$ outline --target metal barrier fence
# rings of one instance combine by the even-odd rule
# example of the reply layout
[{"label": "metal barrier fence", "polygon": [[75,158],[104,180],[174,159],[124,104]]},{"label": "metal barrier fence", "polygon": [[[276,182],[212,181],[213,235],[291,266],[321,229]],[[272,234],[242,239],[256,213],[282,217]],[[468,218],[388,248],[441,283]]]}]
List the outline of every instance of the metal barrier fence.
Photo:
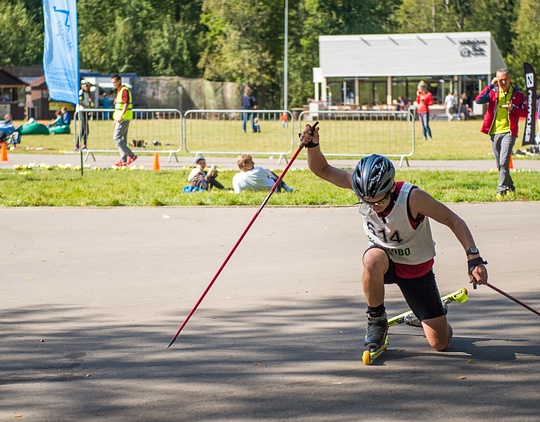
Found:
[{"label": "metal barrier fence", "polygon": [[232,155],[243,153],[254,155],[266,155],[270,156],[277,155],[280,161],[293,151],[294,143],[294,123],[290,111],[282,110],[190,110],[184,114],[183,138],[185,151],[189,153]]},{"label": "metal barrier fence", "polygon": [[[168,162],[174,155],[178,162],[177,154],[182,150],[182,135],[181,130],[183,117],[180,111],[175,109],[133,109],[134,117],[129,126],[127,143],[136,154],[144,152],[153,153],[169,153]],[[114,109],[86,109],[83,113],[87,113],[89,130],[86,142],[82,138],[82,117],[79,110],[74,116],[74,145],[86,146],[84,161],[90,156],[95,160],[94,153],[114,153],[118,152],[113,140],[114,125],[112,117]]]},{"label": "metal barrier fence", "polygon": [[298,117],[298,132],[302,131],[306,123],[311,123],[316,120],[325,121],[321,126],[321,137],[323,137],[323,145],[324,154],[328,156],[345,157],[360,157],[375,153],[391,157],[400,157],[400,168],[405,160],[409,166],[408,158],[414,153],[415,140],[415,113],[413,109],[408,111],[302,111]]},{"label": "metal barrier fence", "polygon": [[[298,116],[298,125],[295,131],[295,120],[290,111],[283,110],[189,110],[183,115],[176,109],[134,109],[134,118],[130,124],[127,143],[135,153],[168,153],[168,162],[183,150],[187,153],[198,154],[235,155],[246,153],[253,155],[278,156],[280,162],[296,149],[297,133],[302,131],[306,123],[321,119],[325,155],[339,157],[359,157],[377,153],[390,157],[400,157],[400,167],[414,153],[415,123],[415,109],[407,111],[303,111]],[[113,138],[114,128],[111,109],[87,109],[89,131],[86,143],[81,138],[81,112],[75,112],[74,144],[87,145],[84,162],[91,156],[95,160],[94,153],[117,153]]]}]

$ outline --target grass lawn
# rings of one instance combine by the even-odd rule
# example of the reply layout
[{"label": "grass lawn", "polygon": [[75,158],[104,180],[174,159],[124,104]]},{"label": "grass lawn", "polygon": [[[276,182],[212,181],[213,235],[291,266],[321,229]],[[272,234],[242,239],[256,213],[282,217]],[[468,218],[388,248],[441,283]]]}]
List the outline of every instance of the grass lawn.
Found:
[{"label": "grass lawn", "polygon": [[[21,171],[0,169],[0,207],[33,206],[191,206],[260,206],[268,192],[243,192],[238,195],[231,191],[212,190],[207,192],[183,193],[182,188],[187,185],[188,170],[171,170],[155,172],[143,170],[116,170],[86,171],[82,178],[79,171],[54,168],[49,170],[39,167]],[[443,202],[494,202],[498,174],[493,172],[434,171],[421,170],[398,170],[396,179],[409,181],[424,189]],[[268,206],[352,206],[358,201],[352,191],[339,188],[318,178],[308,170],[291,168],[284,179],[295,190],[291,193],[274,193],[268,202]],[[519,192],[512,200],[540,200],[539,172],[524,171],[512,173]],[[231,187],[234,171],[220,171],[219,180],[227,187]]]},{"label": "grass lawn", "polygon": [[[442,119],[430,122],[434,141],[422,141],[420,122],[415,122],[415,142],[413,160],[493,160],[489,137],[480,132],[481,120],[476,120],[448,122]],[[19,148],[9,153],[25,153],[58,154],[73,150],[73,134],[67,135],[25,135]],[[89,147],[102,150],[106,149],[116,152],[112,139],[112,123],[108,121],[90,121]],[[219,138],[219,150],[224,151],[232,151],[245,152],[249,146],[239,140],[242,136],[238,120],[220,122],[220,132],[226,131],[231,135]],[[212,139],[212,135],[217,127],[200,122],[196,128],[193,123],[188,124],[187,135],[197,139],[189,142],[196,143],[200,150],[208,149],[206,145],[200,145],[198,139]],[[144,131],[156,134],[173,134],[179,137],[178,121],[168,120],[161,121],[149,120]],[[281,126],[268,124],[264,133],[253,135],[248,133],[248,139],[252,142],[253,136],[257,136],[257,142],[274,146],[272,139],[289,139],[283,132]],[[341,123],[334,121],[320,121],[322,141],[327,146],[326,151],[332,151],[332,144],[341,142],[332,134],[339,133],[335,129]],[[152,136],[142,132],[142,128],[137,132],[137,121],[134,122],[130,130],[130,138],[150,140]],[[158,150],[175,150],[180,148],[180,139],[169,140],[161,144]],[[520,132],[515,149],[525,149],[521,144],[524,122],[520,122]],[[515,159],[538,159],[524,156],[516,156]],[[191,155],[182,150],[177,155]],[[351,145],[351,152],[355,154],[355,148]],[[285,143],[285,151],[291,143]],[[298,159],[304,158],[302,153]]]},{"label": "grass lawn", "polygon": [[[266,196],[267,192],[247,192],[237,195],[230,191],[215,191],[186,194],[181,191],[187,184],[188,169],[155,172],[140,170],[118,170],[86,171],[83,177],[75,169],[35,168],[0,170],[0,207],[33,206],[241,206],[259,206]],[[477,120],[457,122],[437,121],[431,122],[434,141],[422,141],[418,121],[416,129],[417,138],[413,160],[493,160],[489,137],[479,132],[481,122]],[[498,176],[497,172],[476,172],[397,170],[397,179],[406,180],[416,184],[442,202],[494,202]],[[297,169],[292,166],[284,180],[295,189],[293,193],[275,193],[267,205],[286,206],[349,206],[356,203],[356,198],[352,191],[338,188],[314,176],[310,171]],[[71,150],[73,135],[24,135],[21,147],[9,154],[27,153],[56,154]],[[521,171],[512,173],[519,193],[512,200],[539,201],[540,197],[539,172]],[[227,187],[231,187],[234,171],[220,171],[219,180]],[[336,142],[324,139],[324,131],[332,126],[322,120],[321,125],[322,142]],[[515,156],[514,160],[533,160],[539,158],[526,156]],[[93,124],[112,125],[110,121],[90,123]],[[521,134],[515,149],[521,148]],[[305,155],[300,153],[298,160],[305,159]],[[188,155],[183,151],[179,155]]]}]

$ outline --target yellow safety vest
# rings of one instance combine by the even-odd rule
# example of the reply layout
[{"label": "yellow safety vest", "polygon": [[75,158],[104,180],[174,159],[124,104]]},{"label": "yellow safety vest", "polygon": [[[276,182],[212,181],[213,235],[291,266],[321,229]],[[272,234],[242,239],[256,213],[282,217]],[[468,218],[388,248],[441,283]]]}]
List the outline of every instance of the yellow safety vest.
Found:
[{"label": "yellow safety vest", "polygon": [[133,119],[132,102],[132,95],[130,90],[126,86],[122,86],[118,91],[116,95],[115,102],[115,111],[113,114],[113,120],[119,120],[123,110],[124,104],[122,94],[124,90],[127,90],[129,95],[129,102],[128,107],[125,113],[122,118],[122,120],[129,120]]}]

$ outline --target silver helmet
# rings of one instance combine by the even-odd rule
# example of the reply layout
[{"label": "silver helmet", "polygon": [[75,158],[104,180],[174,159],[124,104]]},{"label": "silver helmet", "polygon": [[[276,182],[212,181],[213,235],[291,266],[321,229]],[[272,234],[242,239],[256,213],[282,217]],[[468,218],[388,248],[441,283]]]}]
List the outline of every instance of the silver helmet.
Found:
[{"label": "silver helmet", "polygon": [[394,185],[395,169],[391,161],[387,158],[380,155],[375,154],[362,158],[357,164],[352,177],[352,187],[355,193],[362,199],[368,199],[377,198],[388,193]]}]

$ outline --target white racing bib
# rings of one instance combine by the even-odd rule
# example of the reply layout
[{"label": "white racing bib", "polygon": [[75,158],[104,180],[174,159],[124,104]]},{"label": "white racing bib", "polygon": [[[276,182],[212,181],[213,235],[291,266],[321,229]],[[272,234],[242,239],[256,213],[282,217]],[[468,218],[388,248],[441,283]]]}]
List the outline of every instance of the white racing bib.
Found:
[{"label": "white racing bib", "polygon": [[411,265],[424,263],[435,257],[436,253],[429,222],[429,218],[425,217],[415,230],[411,225],[408,214],[408,197],[414,185],[408,183],[404,183],[399,193],[391,212],[382,220],[370,206],[361,203],[359,211],[364,217],[363,227],[370,243],[378,245],[384,248],[394,262]]}]

